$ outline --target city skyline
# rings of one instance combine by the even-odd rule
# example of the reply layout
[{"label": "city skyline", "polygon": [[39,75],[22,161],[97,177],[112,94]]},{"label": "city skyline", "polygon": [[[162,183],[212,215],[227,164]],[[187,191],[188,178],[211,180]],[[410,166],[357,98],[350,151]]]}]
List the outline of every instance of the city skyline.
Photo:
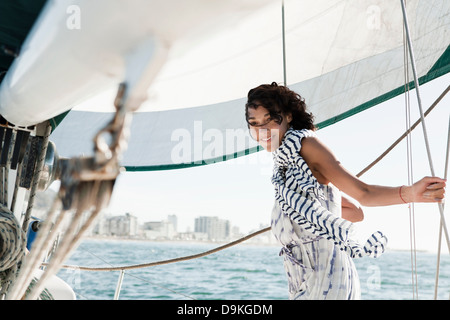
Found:
[{"label": "city skyline", "polygon": [[[178,218],[176,215],[168,215],[164,220],[138,221],[137,217],[127,212],[123,214],[109,214],[105,213],[101,215],[90,232],[90,236],[125,238],[130,239],[157,240],[185,240],[206,241],[219,242],[235,240],[247,235],[241,232],[238,226],[232,224],[230,220],[221,219],[216,216],[199,216],[194,219],[193,229],[181,230],[177,230]],[[269,244],[273,242],[272,235],[268,233],[263,238],[252,242],[265,243]]]}]

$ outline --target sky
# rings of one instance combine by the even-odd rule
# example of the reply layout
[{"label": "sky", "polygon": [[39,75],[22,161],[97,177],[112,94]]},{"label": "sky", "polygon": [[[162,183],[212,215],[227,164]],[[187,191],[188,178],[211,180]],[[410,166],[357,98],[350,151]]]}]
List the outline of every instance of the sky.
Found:
[{"label": "sky", "polygon": [[[230,220],[231,224],[240,228],[241,232],[248,233],[269,225],[271,211],[274,201],[274,191],[271,183],[272,155],[264,150],[257,153],[228,161],[199,167],[166,171],[140,172],[123,172],[118,178],[109,207],[105,212],[113,214],[122,214],[128,212],[138,217],[141,222],[163,220],[169,215],[175,214],[178,218],[178,231],[193,231],[194,219],[200,216],[216,216],[222,219]],[[318,136],[332,151],[346,168],[356,174],[369,164],[397,139],[406,130],[405,111],[405,97],[402,95],[316,132]],[[357,223],[358,236],[362,239],[379,229],[388,236],[390,249],[410,249],[411,239],[415,239],[415,245],[418,250],[436,251],[438,246],[439,212],[437,204],[415,204],[411,210],[407,204],[384,207],[364,207],[365,221]],[[443,177],[449,124],[450,102],[450,95],[447,95],[425,120],[434,169],[437,176]],[[364,181],[371,184],[394,186],[408,185],[406,143],[405,139],[379,163],[360,178]],[[426,151],[422,127],[418,126],[412,134],[412,144],[413,182],[431,174],[430,167]],[[423,110],[427,109],[450,83],[450,75],[446,75],[420,87]],[[412,123],[420,117],[415,90],[410,93]],[[410,232],[410,221],[414,221],[414,232]],[[444,239],[442,249],[448,252]],[[450,220],[447,216],[449,210],[445,209],[446,221]]]}]

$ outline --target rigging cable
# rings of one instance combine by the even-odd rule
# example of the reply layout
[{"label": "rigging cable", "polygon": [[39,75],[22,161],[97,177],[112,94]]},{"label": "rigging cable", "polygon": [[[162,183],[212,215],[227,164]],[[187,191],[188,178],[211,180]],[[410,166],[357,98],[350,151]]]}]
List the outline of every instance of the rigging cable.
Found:
[{"label": "rigging cable", "polygon": [[[443,225],[441,220],[440,222],[438,239],[437,260],[436,267],[435,284],[435,288],[434,297],[435,301],[437,299],[438,289],[438,283],[439,275],[440,263],[441,247],[442,237],[442,233]],[[449,154],[450,144],[450,117],[449,115],[448,133],[447,142],[446,153],[446,157],[444,169],[444,179],[447,179],[448,173]]]},{"label": "rigging cable", "polygon": [[[405,114],[405,124],[408,134],[406,137],[406,149],[407,175],[408,185],[413,184],[413,172],[412,149],[411,126],[410,90],[409,81],[409,75],[407,45],[405,35],[405,30],[403,30],[404,65],[404,70]],[[415,228],[415,218],[414,203],[409,203],[408,206],[409,217],[410,237],[411,272],[411,279],[413,299],[418,299],[417,263],[416,237]]]},{"label": "rigging cable", "polygon": [[[410,36],[407,15],[404,0],[400,0],[401,4],[402,12],[403,16],[404,28],[406,35],[406,39],[408,44],[408,48],[414,80],[416,91],[416,95],[422,123],[423,132],[427,153],[431,174],[433,177],[435,174],[431,153],[427,132],[422,106],[420,93],[419,86],[419,82],[417,76],[414,54],[411,37]],[[438,203],[439,210],[440,216],[440,225],[441,225],[445,235],[448,248],[450,252],[450,241],[448,231],[446,225],[444,214],[444,207],[442,203]]]},{"label": "rigging cable", "polygon": [[[380,161],[393,149],[411,132],[421,123],[422,119],[420,118],[409,128],[411,129],[407,130],[379,156],[372,162],[363,169],[355,176],[360,177],[368,171]],[[440,95],[426,111],[424,114],[425,117],[434,109],[450,90],[450,84]]]}]

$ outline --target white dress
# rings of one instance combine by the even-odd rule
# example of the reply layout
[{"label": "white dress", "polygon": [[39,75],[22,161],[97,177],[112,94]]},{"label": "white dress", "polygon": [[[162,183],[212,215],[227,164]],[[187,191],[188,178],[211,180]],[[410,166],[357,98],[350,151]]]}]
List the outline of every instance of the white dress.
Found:
[{"label": "white dress", "polygon": [[[341,250],[331,241],[321,236],[316,236],[294,223],[282,212],[276,202],[272,214],[272,231],[283,247],[280,253],[284,259],[284,267],[287,275],[289,291],[289,299],[326,299],[337,300],[360,299],[360,287],[358,275],[352,259],[347,253]],[[327,186],[319,185],[326,196],[322,203],[328,210],[340,216],[341,208],[339,190],[331,185]]]},{"label": "white dress", "polygon": [[341,193],[333,184],[325,185],[319,184],[304,160],[300,155],[301,143],[302,138],[315,135],[311,130],[302,130],[298,131],[290,129],[286,134],[280,147],[274,153],[274,174],[271,180],[275,187],[276,199],[272,214],[271,225],[273,234],[283,246],[280,253],[284,260],[284,265],[288,280],[290,299],[328,299],[337,300],[360,299],[360,287],[358,275],[352,259],[365,256],[377,257],[383,253],[387,240],[381,232],[374,233],[363,246],[352,238],[353,223],[341,218]]}]

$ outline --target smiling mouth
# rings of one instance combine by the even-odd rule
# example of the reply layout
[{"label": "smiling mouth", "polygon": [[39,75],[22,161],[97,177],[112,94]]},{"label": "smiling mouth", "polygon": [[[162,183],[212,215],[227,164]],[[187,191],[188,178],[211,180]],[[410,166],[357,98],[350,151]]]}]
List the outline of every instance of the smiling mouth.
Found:
[{"label": "smiling mouth", "polygon": [[268,137],[270,138],[262,139],[261,140],[261,141],[266,142],[270,141],[272,138],[273,137]]}]

